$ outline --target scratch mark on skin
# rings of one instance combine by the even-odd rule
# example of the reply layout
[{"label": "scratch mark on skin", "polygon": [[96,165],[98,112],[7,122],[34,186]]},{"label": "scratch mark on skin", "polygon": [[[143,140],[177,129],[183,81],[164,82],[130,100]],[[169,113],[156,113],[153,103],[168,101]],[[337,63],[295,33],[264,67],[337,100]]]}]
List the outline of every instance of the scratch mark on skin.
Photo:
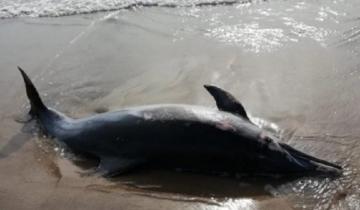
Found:
[{"label": "scratch mark on skin", "polygon": [[231,123],[224,120],[216,124],[216,127],[222,130],[226,131],[231,130],[233,131],[237,130],[233,127]]}]

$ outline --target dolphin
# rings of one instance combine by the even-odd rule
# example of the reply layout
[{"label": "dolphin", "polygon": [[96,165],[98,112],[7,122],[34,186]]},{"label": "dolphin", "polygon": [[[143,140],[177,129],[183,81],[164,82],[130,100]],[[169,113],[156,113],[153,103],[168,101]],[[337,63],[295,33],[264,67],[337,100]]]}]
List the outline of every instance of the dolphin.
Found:
[{"label": "dolphin", "polygon": [[106,177],[127,173],[142,166],[156,166],[215,172],[235,172],[253,174],[270,174],[290,175],[318,173],[325,174],[340,174],[342,170],[341,166],[306,154],[286,144],[282,143],[250,121],[244,108],[238,100],[229,93],[215,86],[209,85],[204,86],[215,99],[218,109],[200,106],[177,104],[165,104],[142,106],[125,108],[117,111],[102,113],[79,119],[72,118],[45,105],[33,83],[24,71],[18,66],[24,81],[27,95],[31,106],[29,115],[38,122],[45,134],[66,146],[75,153],[91,155],[99,160],[96,172]]}]

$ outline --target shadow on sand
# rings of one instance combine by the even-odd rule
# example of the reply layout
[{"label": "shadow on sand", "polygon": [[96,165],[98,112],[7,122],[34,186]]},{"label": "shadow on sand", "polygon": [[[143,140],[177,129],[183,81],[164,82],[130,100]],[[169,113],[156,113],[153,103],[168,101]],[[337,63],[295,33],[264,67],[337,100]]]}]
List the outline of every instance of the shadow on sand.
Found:
[{"label": "shadow on sand", "polygon": [[30,140],[34,133],[38,130],[36,127],[36,123],[35,121],[31,121],[28,119],[15,119],[15,121],[16,121],[23,124],[23,126],[20,131],[20,132],[16,134],[9,140],[7,144],[0,148],[0,159],[4,159],[16,152],[20,149]]}]

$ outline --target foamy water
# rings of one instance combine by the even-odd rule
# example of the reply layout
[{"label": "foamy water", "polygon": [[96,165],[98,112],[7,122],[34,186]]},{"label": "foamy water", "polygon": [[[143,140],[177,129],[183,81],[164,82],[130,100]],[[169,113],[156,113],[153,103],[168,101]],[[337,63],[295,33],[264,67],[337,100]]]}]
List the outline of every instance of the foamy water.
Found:
[{"label": "foamy water", "polygon": [[9,18],[21,16],[40,17],[54,17],[71,15],[91,13],[105,11],[109,11],[139,7],[180,7],[197,6],[210,5],[227,4],[242,3],[242,0],[218,0],[220,1],[212,0],[28,0],[7,0],[0,2],[0,18]]},{"label": "foamy water", "polygon": [[[360,3],[339,1],[335,0],[314,2],[310,1],[286,1],[280,0],[268,2],[260,0],[253,1],[239,0],[123,0],[31,0],[27,1],[23,0],[4,0],[0,2],[0,19],[20,17],[57,17],[102,12],[115,11],[125,9],[133,9],[151,7],[159,7],[174,8],[174,14],[184,16],[184,25],[187,24],[189,17],[197,19],[205,26],[203,36],[213,38],[228,45],[239,45],[246,51],[250,51],[258,53],[265,52],[272,52],[292,43],[296,43],[303,39],[309,39],[323,46],[334,44],[328,39],[341,35],[343,26],[340,24],[346,21],[351,21],[357,18],[357,9]],[[227,5],[232,7],[231,13],[213,13],[211,9],[198,9],[202,6],[219,6],[222,5]],[[181,34],[184,30],[179,31],[174,33],[176,39],[181,40]],[[193,9],[180,10],[185,7],[192,7]],[[176,33],[180,33],[178,38]]]}]

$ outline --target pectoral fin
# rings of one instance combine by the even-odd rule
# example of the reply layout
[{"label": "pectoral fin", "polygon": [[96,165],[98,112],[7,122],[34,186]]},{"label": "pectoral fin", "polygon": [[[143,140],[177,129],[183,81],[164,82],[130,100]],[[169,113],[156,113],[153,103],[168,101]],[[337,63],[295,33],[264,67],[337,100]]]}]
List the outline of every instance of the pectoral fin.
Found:
[{"label": "pectoral fin", "polygon": [[229,112],[236,115],[241,117],[249,121],[250,121],[244,108],[242,104],[232,95],[228,92],[218,87],[210,85],[204,85],[204,86],[209,93],[213,96],[216,102],[217,106],[219,110]]}]

